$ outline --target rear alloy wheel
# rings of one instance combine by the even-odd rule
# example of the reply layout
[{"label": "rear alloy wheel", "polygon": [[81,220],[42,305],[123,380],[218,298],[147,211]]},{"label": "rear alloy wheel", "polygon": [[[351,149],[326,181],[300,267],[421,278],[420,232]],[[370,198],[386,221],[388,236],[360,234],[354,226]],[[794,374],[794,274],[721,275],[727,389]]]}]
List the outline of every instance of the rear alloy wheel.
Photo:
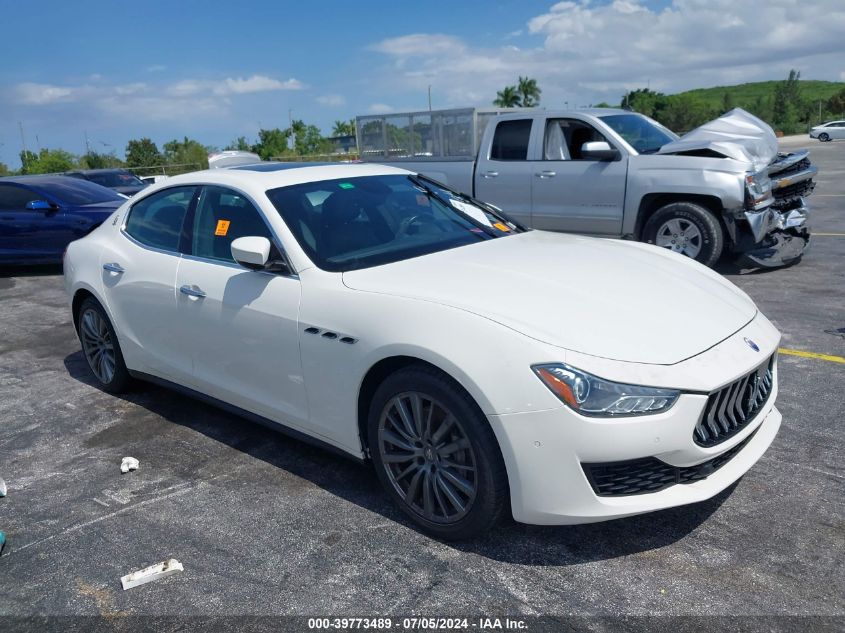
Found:
[{"label": "rear alloy wheel", "polygon": [[130,382],[130,378],[122,356],[115,332],[105,312],[98,302],[92,298],[87,298],[80,307],[77,319],[78,329],[78,334],[87,363],[93,374],[104,390],[114,393],[124,391]]},{"label": "rear alloy wheel", "polygon": [[400,371],[388,378],[376,392],[370,411],[369,428],[369,444],[378,475],[384,487],[404,512],[426,531],[438,537],[453,539],[469,538],[489,529],[499,518],[507,499],[507,478],[498,445],[486,420],[469,397],[446,377],[429,368],[411,367]]},{"label": "rear alloy wheel", "polygon": [[824,132],[820,134],[819,134],[818,138],[821,142],[825,142],[830,141],[830,137],[828,133]]},{"label": "rear alloy wheel", "polygon": [[720,257],[723,249],[724,238],[722,229],[717,219],[709,210],[697,204],[686,202],[675,202],[658,209],[649,219],[643,230],[643,240],[689,257],[711,268]]}]

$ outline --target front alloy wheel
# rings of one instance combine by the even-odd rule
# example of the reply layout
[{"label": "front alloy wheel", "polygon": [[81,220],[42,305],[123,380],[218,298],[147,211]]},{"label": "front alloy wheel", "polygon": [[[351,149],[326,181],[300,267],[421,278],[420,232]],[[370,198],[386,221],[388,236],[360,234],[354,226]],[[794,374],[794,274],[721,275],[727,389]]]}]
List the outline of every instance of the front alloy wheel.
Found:
[{"label": "front alloy wheel", "polygon": [[463,387],[438,369],[424,364],[414,364],[403,368],[388,376],[376,390],[370,403],[367,424],[367,444],[379,480],[390,497],[424,531],[442,539],[463,539],[475,537],[488,530],[496,523],[509,505],[508,482],[504,461],[496,438],[485,415]]},{"label": "front alloy wheel", "polygon": [[674,218],[663,223],[657,230],[655,244],[694,259],[698,257],[702,247],[702,235],[698,228],[690,221],[682,218]]},{"label": "front alloy wheel", "polygon": [[393,397],[384,408],[379,424],[379,453],[391,483],[406,505],[427,520],[436,523],[452,523],[466,516],[476,498],[477,488],[477,470],[475,454],[460,421],[442,405],[424,394],[417,392],[406,392]]}]

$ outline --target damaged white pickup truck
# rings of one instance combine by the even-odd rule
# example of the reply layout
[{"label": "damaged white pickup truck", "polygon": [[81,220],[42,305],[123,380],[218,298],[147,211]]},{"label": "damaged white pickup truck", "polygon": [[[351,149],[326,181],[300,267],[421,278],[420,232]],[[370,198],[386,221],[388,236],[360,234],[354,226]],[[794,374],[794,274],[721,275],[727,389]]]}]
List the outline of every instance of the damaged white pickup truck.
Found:
[{"label": "damaged white pickup truck", "polygon": [[506,211],[518,221],[533,228],[639,240],[657,244],[712,266],[724,255],[742,256],[752,266],[773,267],[795,262],[804,254],[810,239],[805,198],[812,192],[817,168],[810,164],[807,151],[781,155],[775,134],[765,122],[738,108],[680,137],[648,117],[622,109],[595,109],[570,111],[461,109],[357,117],[359,151],[363,160],[393,164],[420,173]]}]

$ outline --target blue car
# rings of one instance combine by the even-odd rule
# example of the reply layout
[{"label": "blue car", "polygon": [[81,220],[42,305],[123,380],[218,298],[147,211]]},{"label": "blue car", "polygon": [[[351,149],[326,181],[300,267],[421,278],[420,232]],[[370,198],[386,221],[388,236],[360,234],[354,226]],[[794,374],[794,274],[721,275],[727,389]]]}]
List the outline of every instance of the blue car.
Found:
[{"label": "blue car", "polygon": [[105,221],[127,199],[112,190],[88,181],[64,176],[44,176],[0,177],[0,265],[59,263],[68,243],[85,235]]}]

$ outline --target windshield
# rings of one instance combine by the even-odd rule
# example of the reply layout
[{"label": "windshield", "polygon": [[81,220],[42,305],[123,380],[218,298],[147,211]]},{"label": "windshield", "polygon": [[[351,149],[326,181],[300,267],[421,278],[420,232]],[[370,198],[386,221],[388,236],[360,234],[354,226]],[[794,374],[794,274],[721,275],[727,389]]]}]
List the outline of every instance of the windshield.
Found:
[{"label": "windshield", "polygon": [[341,272],[384,264],[509,235],[523,230],[519,225],[470,198],[455,193],[429,180],[413,176],[390,175],[319,181],[268,190],[267,195],[310,259],[322,269]]},{"label": "windshield", "polygon": [[114,191],[84,180],[68,177],[60,177],[51,182],[44,182],[32,183],[38,188],[62,203],[79,206],[111,201],[122,202],[126,199]]},{"label": "windshield", "polygon": [[600,116],[601,120],[616,132],[640,154],[648,154],[657,152],[664,145],[678,139],[677,135],[658,123],[642,115],[632,113],[630,114],[619,114]]},{"label": "windshield", "polygon": [[87,179],[100,185],[106,187],[126,187],[143,186],[146,184],[129,172],[103,172],[99,173],[89,173],[85,175]]}]

